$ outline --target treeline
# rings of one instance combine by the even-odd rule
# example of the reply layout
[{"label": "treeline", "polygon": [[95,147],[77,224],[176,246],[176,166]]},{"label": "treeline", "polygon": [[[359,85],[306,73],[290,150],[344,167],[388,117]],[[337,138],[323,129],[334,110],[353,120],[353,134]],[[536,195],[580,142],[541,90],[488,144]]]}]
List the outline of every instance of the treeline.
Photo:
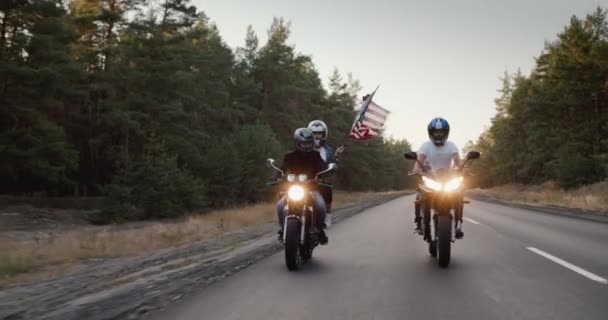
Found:
[{"label": "treeline", "polygon": [[[243,46],[233,50],[226,45],[211,20],[187,0],[7,0],[0,3],[0,194],[63,196],[107,196],[112,199],[109,219],[144,219],[179,215],[187,212],[259,201],[268,194],[264,184],[271,173],[263,161],[270,156],[280,161],[284,152],[292,148],[292,131],[314,119],[323,119],[330,127],[330,142],[338,146],[349,130],[362,94],[358,82],[335,71],[326,90],[310,57],[297,52],[289,42],[289,23],[276,18],[268,30],[268,41],[262,45],[251,28],[247,30]],[[400,156],[411,147],[406,141],[395,141],[380,138],[365,144],[349,144],[342,160],[340,172],[335,182],[338,188],[348,190],[382,190],[403,188],[409,181],[405,176],[407,165]]]},{"label": "treeline", "polygon": [[483,152],[482,158],[476,165],[478,173],[477,182],[482,186],[510,183],[539,183],[551,180],[556,181],[564,188],[570,188],[591,183],[605,179],[608,174],[608,23],[606,10],[599,8],[582,19],[573,16],[569,23],[553,42],[548,43],[536,61],[536,66],[528,76],[518,72],[514,74],[505,74],[500,96],[496,99],[497,111],[490,128],[481,135],[477,141],[468,145],[468,149],[477,149]]}]

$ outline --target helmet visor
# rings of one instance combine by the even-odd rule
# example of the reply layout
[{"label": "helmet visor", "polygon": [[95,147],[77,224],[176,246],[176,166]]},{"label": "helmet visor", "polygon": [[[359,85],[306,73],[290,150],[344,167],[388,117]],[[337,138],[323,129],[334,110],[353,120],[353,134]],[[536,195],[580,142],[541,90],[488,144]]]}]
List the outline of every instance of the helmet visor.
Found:
[{"label": "helmet visor", "polygon": [[448,135],[448,131],[443,129],[438,129],[436,130],[432,130],[431,132],[431,136],[434,141],[442,141],[442,142],[446,140]]},{"label": "helmet visor", "polygon": [[301,141],[297,143],[298,149],[302,150],[303,151],[312,151],[314,147],[314,141]]},{"label": "helmet visor", "polygon": [[314,133],[313,131],[314,137],[317,140],[321,140],[325,138],[325,131],[315,131]]}]

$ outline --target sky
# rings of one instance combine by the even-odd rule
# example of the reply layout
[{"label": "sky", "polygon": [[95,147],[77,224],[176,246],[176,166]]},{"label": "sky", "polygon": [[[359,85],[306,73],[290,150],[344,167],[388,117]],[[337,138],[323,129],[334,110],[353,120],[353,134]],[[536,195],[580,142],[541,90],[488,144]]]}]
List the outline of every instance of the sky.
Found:
[{"label": "sky", "polygon": [[[520,69],[524,74],[528,74],[547,41],[553,41],[569,22],[572,15],[583,17],[594,11],[598,5],[608,9],[608,0],[442,0],[378,0],[372,1],[346,0],[192,0],[217,26],[226,44],[232,47],[243,46],[247,26],[251,24],[263,46],[273,17],[282,17],[291,23],[291,35],[288,41],[298,52],[311,56],[325,84],[335,67],[345,76],[349,72],[363,85],[362,95],[381,85],[373,101],[391,111],[386,127],[385,136],[408,140],[416,150],[427,138],[426,126],[433,117],[441,116],[447,119],[451,127],[450,139],[462,148],[468,140],[476,140],[485,128],[489,127],[495,111],[494,99],[498,96],[504,71],[512,73]],[[332,132],[328,122],[330,134],[346,135],[348,133]]]}]

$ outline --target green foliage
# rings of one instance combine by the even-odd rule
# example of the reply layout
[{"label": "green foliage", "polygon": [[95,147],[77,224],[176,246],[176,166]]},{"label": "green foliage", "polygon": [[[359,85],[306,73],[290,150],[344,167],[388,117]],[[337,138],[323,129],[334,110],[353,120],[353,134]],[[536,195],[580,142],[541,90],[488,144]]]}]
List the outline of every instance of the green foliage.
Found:
[{"label": "green foliage", "polygon": [[497,114],[493,120],[491,128],[482,135],[477,142],[469,146],[485,152],[478,164],[486,178],[478,183],[485,186],[510,182],[537,183],[549,180],[557,180],[563,188],[570,188],[602,180],[606,175],[606,161],[608,154],[606,139],[608,135],[608,77],[608,23],[606,11],[599,8],[582,20],[573,16],[568,25],[555,41],[547,45],[544,51],[536,60],[536,66],[528,77],[518,73],[505,76],[500,98],[496,99]]},{"label": "green foliage", "polygon": [[[3,10],[2,30],[0,50],[0,142],[0,193],[28,193],[46,191],[52,195],[73,184],[68,175],[76,166],[76,153],[68,141],[63,128],[63,122],[68,109],[64,102],[75,97],[70,87],[79,81],[79,73],[69,56],[69,46],[75,35],[70,27],[63,19],[65,12],[58,1],[33,1],[29,3]],[[27,52],[26,56],[14,46],[21,46]]]},{"label": "green foliage", "polygon": [[[0,7],[0,172],[0,192],[19,194],[39,193],[60,196],[108,196],[109,204],[99,222],[118,222],[127,220],[171,217],[212,207],[230,206],[263,200],[269,191],[264,182],[273,173],[264,165],[267,158],[281,159],[284,152],[293,148],[292,131],[314,119],[323,119],[330,127],[330,144],[339,146],[350,129],[359,102],[360,86],[349,74],[345,81],[336,69],[330,79],[329,92],[324,88],[311,57],[299,53],[289,41],[290,23],[280,18],[274,19],[268,31],[268,42],[261,44],[251,27],[247,30],[244,46],[233,51],[224,42],[214,24],[188,0],[149,1],[143,0],[31,0],[13,2]],[[408,168],[401,155],[410,148],[408,142],[379,139],[366,143],[348,145],[336,181],[337,188],[352,190],[383,190],[403,188],[408,182],[404,175]]]},{"label": "green foliage", "polygon": [[135,163],[129,169],[122,172],[116,176],[114,183],[110,184],[107,191],[110,199],[110,207],[105,210],[109,220],[121,221],[123,219],[131,220],[140,219],[178,217],[188,212],[199,211],[206,207],[207,203],[205,185],[186,170],[178,167],[175,157],[170,157],[163,151],[159,151],[160,153]]},{"label": "green foliage", "polygon": [[582,142],[578,144],[567,144],[560,148],[558,154],[556,171],[558,180],[561,186],[565,188],[571,188],[578,187],[595,182],[600,181],[604,178],[604,173],[601,164],[593,158],[589,157],[589,153],[585,152],[585,146]]},{"label": "green foliage", "polygon": [[237,186],[239,202],[252,202],[262,200],[265,195],[264,185],[267,181],[269,176],[268,168],[266,166],[266,159],[271,158],[275,158],[282,153],[282,148],[270,126],[261,124],[246,125],[240,130],[234,134],[232,140],[238,153],[242,168],[240,185]]}]

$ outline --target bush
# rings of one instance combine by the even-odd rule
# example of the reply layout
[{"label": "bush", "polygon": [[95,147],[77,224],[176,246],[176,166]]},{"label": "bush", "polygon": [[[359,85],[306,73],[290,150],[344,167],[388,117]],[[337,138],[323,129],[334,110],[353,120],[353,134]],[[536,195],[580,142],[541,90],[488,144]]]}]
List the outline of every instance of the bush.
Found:
[{"label": "bush", "polygon": [[601,163],[589,156],[589,153],[586,153],[584,149],[579,146],[571,144],[568,144],[561,148],[558,155],[557,168],[557,175],[559,180],[560,186],[566,189],[572,188],[600,181],[604,178],[604,169]]},{"label": "bush", "polygon": [[135,220],[157,218],[172,218],[181,216],[185,213],[204,209],[207,205],[206,189],[203,183],[194,177],[187,170],[178,168],[175,157],[170,157],[163,153],[150,159],[140,161],[127,171],[120,175],[106,190],[110,200],[109,204],[102,214],[102,220],[109,222],[120,222],[124,220]]}]

